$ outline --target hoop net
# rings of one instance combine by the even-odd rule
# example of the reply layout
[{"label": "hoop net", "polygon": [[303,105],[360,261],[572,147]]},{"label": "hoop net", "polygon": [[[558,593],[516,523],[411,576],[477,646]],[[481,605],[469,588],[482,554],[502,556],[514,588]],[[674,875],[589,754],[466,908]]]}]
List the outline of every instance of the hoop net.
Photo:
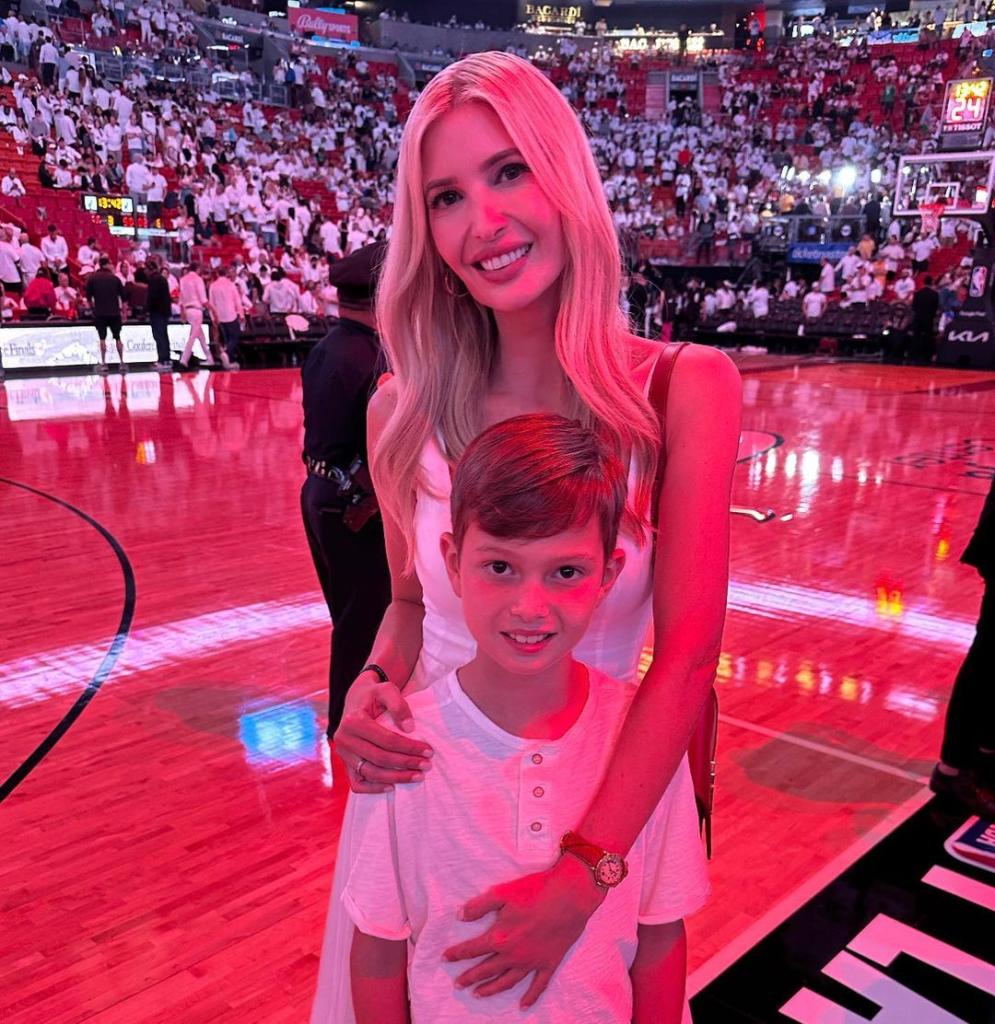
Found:
[{"label": "hoop net", "polygon": [[946,203],[921,203],[919,206],[919,211],[921,215],[921,223],[923,231],[927,233],[933,233],[938,230],[940,217],[942,213],[946,208]]}]

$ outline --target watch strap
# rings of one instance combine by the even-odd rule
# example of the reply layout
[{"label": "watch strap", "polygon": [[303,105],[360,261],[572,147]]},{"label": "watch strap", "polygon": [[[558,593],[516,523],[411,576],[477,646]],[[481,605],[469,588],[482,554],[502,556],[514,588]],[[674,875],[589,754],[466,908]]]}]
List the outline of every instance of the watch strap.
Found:
[{"label": "watch strap", "polygon": [[573,853],[594,869],[607,851],[600,847],[587,841],[576,832],[568,832],[561,839],[561,851]]}]

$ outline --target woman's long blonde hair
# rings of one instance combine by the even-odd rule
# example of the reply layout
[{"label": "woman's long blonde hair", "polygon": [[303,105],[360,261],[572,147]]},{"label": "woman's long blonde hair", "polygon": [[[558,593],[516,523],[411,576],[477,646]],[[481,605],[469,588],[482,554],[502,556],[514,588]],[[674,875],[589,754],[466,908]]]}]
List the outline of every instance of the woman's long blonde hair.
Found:
[{"label": "woman's long blonde hair", "polygon": [[647,516],[659,442],[658,418],[633,379],[626,320],[620,308],[621,259],[616,234],[587,138],[573,110],[554,85],[530,62],[503,52],[486,52],[462,58],[434,78],[418,99],[405,126],[399,157],[392,235],[377,292],[377,322],[395,377],[397,404],[378,442],[373,466],[381,502],[400,526],[406,544],[408,572],[413,566],[415,491],[429,485],[418,473],[422,448],[433,434],[440,440],[445,456],[455,462],[482,427],[478,418],[497,351],[497,332],[492,313],[467,294],[454,294],[445,286],[445,266],[432,241],[423,191],[422,143],[426,132],[435,121],[459,104],[478,100],[493,109],[547,197],[561,215],[567,257],[555,330],[556,354],[574,395],[572,415],[609,438],[619,452],[632,452],[639,477],[635,505],[626,518],[628,530],[638,536]]}]

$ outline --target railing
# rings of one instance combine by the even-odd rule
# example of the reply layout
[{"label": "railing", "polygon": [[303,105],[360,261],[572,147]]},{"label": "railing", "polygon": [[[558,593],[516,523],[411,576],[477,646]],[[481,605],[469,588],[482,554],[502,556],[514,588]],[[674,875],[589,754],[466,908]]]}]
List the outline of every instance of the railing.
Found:
[{"label": "railing", "polygon": [[148,78],[177,84],[186,84],[199,93],[210,90],[226,101],[256,100],[271,105],[285,107],[289,105],[287,87],[281,83],[261,82],[256,75],[250,83],[245,83],[238,75],[218,70],[207,70],[197,65],[188,65],[138,56],[130,56],[86,49],[86,54],[100,77],[109,81],[119,83],[136,67]]},{"label": "railing", "polygon": [[843,213],[823,217],[806,215],[788,215],[774,218],[763,234],[774,233],[792,243],[817,244],[849,243],[856,244],[866,229],[866,218],[860,213]]}]

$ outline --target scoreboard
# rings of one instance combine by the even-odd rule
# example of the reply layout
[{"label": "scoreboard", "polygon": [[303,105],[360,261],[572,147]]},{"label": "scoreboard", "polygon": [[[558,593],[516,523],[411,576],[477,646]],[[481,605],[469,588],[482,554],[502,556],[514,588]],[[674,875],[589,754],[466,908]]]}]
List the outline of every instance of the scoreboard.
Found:
[{"label": "scoreboard", "polygon": [[129,196],[111,196],[83,193],[81,198],[84,211],[93,214],[106,223],[112,235],[135,236],[137,226],[133,198]]},{"label": "scoreboard", "polygon": [[150,218],[147,205],[143,203],[136,203],[133,197],[128,195],[101,195],[90,193],[81,193],[81,199],[83,210],[104,222],[112,235],[140,239],[154,237],[174,237],[177,232],[167,229],[161,220]]},{"label": "scoreboard", "polygon": [[982,143],[987,125],[992,94],[993,78],[974,78],[959,80],[951,80],[947,84],[940,122],[941,148],[945,150],[979,148]]}]

